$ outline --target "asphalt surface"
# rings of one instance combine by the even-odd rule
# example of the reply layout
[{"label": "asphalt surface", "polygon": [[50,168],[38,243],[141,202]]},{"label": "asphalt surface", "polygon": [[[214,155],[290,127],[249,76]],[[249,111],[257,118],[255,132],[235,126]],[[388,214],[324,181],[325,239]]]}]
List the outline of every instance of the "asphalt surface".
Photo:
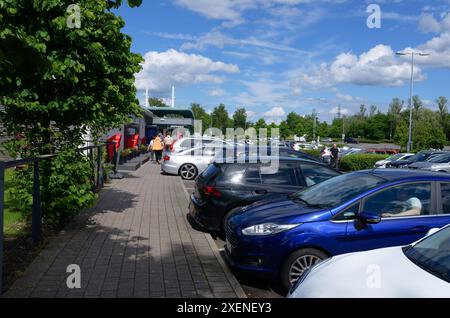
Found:
[{"label": "asphalt surface", "polygon": [[[232,270],[235,276],[239,282],[244,291],[249,298],[279,298],[283,297],[281,292],[277,286],[272,286],[272,285],[255,278],[249,277],[241,273]],[[214,240],[222,256],[225,260],[224,254],[224,250],[225,242],[218,238],[213,237]],[[189,181],[183,180],[183,185],[190,195],[194,190],[194,181]]]}]

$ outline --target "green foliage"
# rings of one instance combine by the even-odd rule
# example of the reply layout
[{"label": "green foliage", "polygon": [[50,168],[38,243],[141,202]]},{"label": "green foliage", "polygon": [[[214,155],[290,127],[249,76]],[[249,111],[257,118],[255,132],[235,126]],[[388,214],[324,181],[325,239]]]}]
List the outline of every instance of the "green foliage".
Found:
[{"label": "green foliage", "polygon": [[162,99],[158,98],[149,98],[149,106],[152,107],[169,107]]},{"label": "green foliage", "polygon": [[340,169],[344,171],[355,171],[368,169],[372,169],[377,161],[385,159],[390,155],[367,154],[354,154],[352,155],[344,156],[340,162]]},{"label": "green foliage", "polygon": [[42,202],[44,221],[51,226],[58,226],[92,204],[97,196],[92,191],[93,184],[91,179],[94,167],[86,156],[72,149],[63,149],[53,160],[49,161],[50,178],[49,178],[48,187],[42,188]]},{"label": "green foliage", "polygon": [[221,130],[224,135],[226,132],[226,127],[232,127],[228,125],[230,119],[229,118],[225,105],[221,104],[219,106],[215,107],[211,115],[212,117],[212,126]]},{"label": "green foliage", "polygon": [[[55,142],[79,144],[87,127],[96,133],[125,122],[130,114],[140,115],[134,82],[134,74],[140,70],[141,57],[130,52],[131,38],[120,31],[124,24],[124,20],[108,10],[117,7],[123,1],[94,1],[82,0],[75,2],[80,6],[81,20],[81,28],[70,28],[67,23],[69,16],[67,9],[69,2],[61,0],[35,1],[10,1],[0,0],[0,102],[7,108],[0,118],[11,133],[23,132],[26,138],[38,153],[48,153],[51,144]],[[140,1],[130,1],[131,6],[138,5]]]},{"label": "green foliage", "polygon": [[239,128],[246,129],[247,119],[246,109],[244,108],[238,108],[233,115],[233,118],[234,128]]}]

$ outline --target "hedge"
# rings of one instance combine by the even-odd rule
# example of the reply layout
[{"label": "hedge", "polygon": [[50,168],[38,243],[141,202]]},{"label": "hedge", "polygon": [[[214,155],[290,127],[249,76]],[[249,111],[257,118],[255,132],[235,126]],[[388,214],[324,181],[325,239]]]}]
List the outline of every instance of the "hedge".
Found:
[{"label": "hedge", "polygon": [[354,154],[352,155],[348,155],[343,157],[340,162],[340,169],[343,171],[355,171],[359,170],[372,169],[377,161],[385,159],[390,155],[370,154]]}]

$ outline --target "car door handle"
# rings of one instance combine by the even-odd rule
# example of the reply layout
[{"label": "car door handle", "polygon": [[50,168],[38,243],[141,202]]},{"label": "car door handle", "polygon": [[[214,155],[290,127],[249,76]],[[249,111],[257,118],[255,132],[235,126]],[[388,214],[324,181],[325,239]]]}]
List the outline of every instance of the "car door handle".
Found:
[{"label": "car door handle", "polygon": [[427,226],[416,226],[412,228],[411,231],[414,232],[422,232],[427,231],[431,228]]},{"label": "car door handle", "polygon": [[266,190],[255,190],[255,193],[258,194],[266,194],[269,192]]}]

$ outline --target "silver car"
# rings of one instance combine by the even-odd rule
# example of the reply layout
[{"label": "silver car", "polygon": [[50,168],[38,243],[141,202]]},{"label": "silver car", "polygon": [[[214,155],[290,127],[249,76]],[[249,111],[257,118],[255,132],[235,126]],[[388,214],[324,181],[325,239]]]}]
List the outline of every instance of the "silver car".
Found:
[{"label": "silver car", "polygon": [[450,173],[450,151],[449,153],[441,154],[434,156],[430,159],[426,161],[422,162],[417,162],[412,164],[408,166],[408,168],[413,169],[418,169],[434,171],[442,172],[446,172]]},{"label": "silver car", "polygon": [[374,166],[374,168],[386,168],[386,165],[391,162],[402,160],[406,160],[413,156],[415,154],[409,153],[400,153],[393,155],[383,160],[377,161]]},{"label": "silver car", "polygon": [[164,154],[161,168],[164,173],[174,175],[179,175],[186,180],[192,180],[196,178],[198,174],[199,174],[205,170],[215,157],[215,151],[214,147],[198,147],[176,152],[168,152]]},{"label": "silver car", "polygon": [[225,147],[234,146],[234,143],[229,142],[218,138],[208,137],[185,137],[177,140],[172,144],[170,148],[172,153],[176,153],[181,152],[185,150],[194,148],[198,147],[202,147],[210,145],[217,147]]}]

